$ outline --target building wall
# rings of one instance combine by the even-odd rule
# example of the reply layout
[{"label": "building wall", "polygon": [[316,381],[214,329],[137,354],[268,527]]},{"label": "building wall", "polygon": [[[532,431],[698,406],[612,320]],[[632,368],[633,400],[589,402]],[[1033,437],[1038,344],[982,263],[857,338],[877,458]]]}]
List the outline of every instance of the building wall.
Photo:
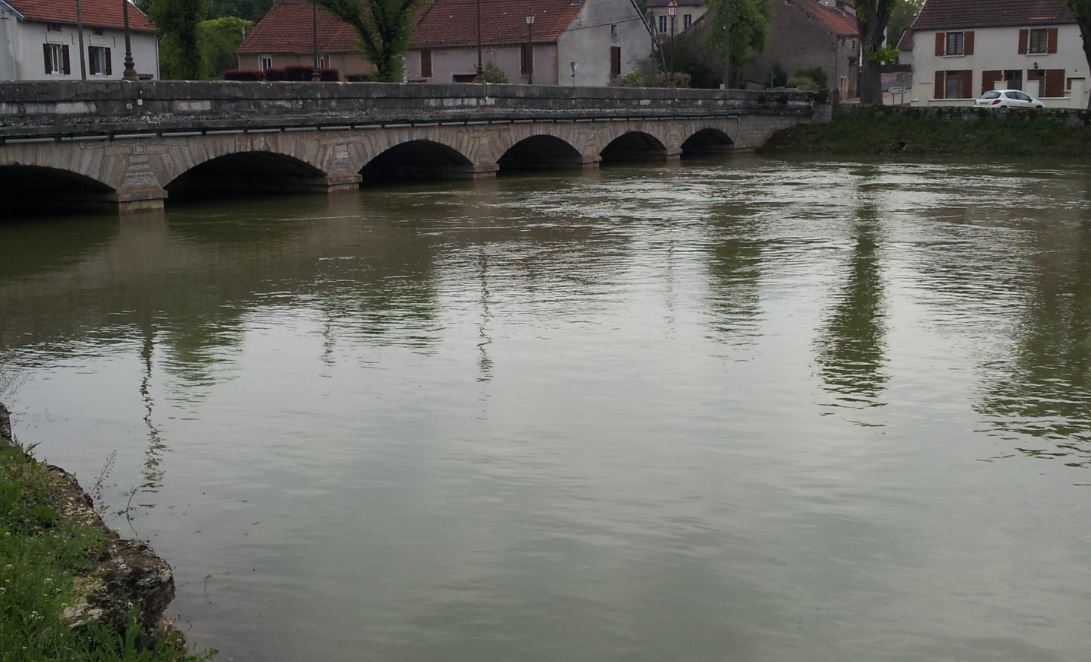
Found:
[{"label": "building wall", "polygon": [[[453,48],[431,49],[432,65],[432,77],[424,78],[421,72],[421,49],[413,49],[408,52],[406,60],[407,76],[408,80],[436,83],[450,83],[455,81],[455,76],[475,75],[477,65],[477,47]],[[482,66],[492,64],[503,72],[509,83],[527,83],[527,76],[521,73],[521,62],[522,44],[508,46],[485,46],[482,50]],[[534,83],[556,85],[557,81],[557,46],[553,44],[534,44]]]},{"label": "building wall", "polygon": [[[368,75],[374,72],[374,66],[359,53],[338,53],[328,54],[320,52],[320,56],[327,56],[329,60],[329,68],[337,69],[343,81],[347,76]],[[270,53],[272,63],[270,68],[283,68],[289,66],[313,66],[313,53]],[[239,54],[238,59],[238,69],[260,70],[261,54]]]},{"label": "building wall", "polygon": [[859,40],[855,37],[845,37],[841,39],[809,13],[788,0],[770,0],[770,33],[767,47],[744,67],[744,74],[748,80],[768,84],[771,69],[776,63],[791,77],[801,70],[820,66],[826,74],[830,86],[840,90],[842,97],[854,97],[857,93]]},{"label": "building wall", "polygon": [[[1088,64],[1082,49],[1081,36],[1077,25],[1060,25],[1058,29],[1057,52],[1052,54],[1022,54],[1018,52],[1020,27],[974,29],[974,51],[972,55],[956,56],[935,56],[935,31],[919,31],[914,33],[912,105],[919,106],[946,105],[970,105],[982,92],[983,70],[1014,70],[1022,72],[1024,92],[1041,97],[1037,82],[1027,80],[1029,71],[1037,64],[1039,70],[1065,69],[1066,84],[1072,78],[1072,93],[1060,98],[1043,98],[1047,106],[1054,107],[1086,108],[1088,104]],[[935,99],[935,71],[961,71],[972,70],[971,96],[967,99]]]},{"label": "building wall", "polygon": [[[630,0],[586,0],[583,7],[574,21],[558,40],[557,67],[560,73],[559,85],[594,86],[606,86],[617,82],[610,77],[611,47],[621,47],[621,77],[635,69],[652,54],[652,38],[645,26],[644,21]],[[577,63],[575,76],[572,75],[571,62]]]},{"label": "building wall", "polygon": [[[660,42],[670,39],[670,18],[665,7],[649,7],[647,13],[650,26],[656,33]],[[680,34],[685,31],[685,15],[691,15],[691,25],[697,21],[708,12],[707,7],[702,4],[690,6],[679,6],[676,11],[675,22],[675,35]],[[660,31],[660,16],[666,17],[665,29]]]},{"label": "building wall", "polygon": [[[79,80],[81,76],[79,40],[76,26],[62,25],[59,32],[48,31],[46,23],[18,21],[13,15],[5,19],[0,15],[0,48],[5,60],[11,59],[7,65],[0,63],[0,80]],[[87,59],[86,49],[92,45],[111,48],[111,73],[108,77],[105,73],[92,76],[88,67],[87,79],[121,79],[124,71],[125,42],[123,30],[102,29],[102,35],[94,35],[94,29],[85,26],[83,31],[85,63]],[[130,40],[134,63],[138,74],[159,78],[158,63],[158,43],[155,34],[146,32],[130,32]],[[44,43],[69,45],[70,72],[66,75],[62,73],[45,74],[42,47]]]}]

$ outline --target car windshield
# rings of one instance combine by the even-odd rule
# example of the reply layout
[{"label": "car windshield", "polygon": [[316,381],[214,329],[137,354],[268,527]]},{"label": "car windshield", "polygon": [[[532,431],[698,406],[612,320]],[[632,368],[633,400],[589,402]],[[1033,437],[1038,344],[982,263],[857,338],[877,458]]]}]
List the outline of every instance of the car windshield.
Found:
[{"label": "car windshield", "polygon": [[1000,93],[996,91],[990,91],[985,93],[982,97],[984,99],[994,99],[999,97]]}]

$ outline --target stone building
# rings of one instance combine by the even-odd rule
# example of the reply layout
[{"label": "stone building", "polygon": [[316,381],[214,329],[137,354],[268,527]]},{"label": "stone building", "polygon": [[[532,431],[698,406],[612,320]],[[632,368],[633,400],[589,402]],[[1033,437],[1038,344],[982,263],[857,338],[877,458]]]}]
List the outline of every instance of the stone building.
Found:
[{"label": "stone building", "polygon": [[[675,0],[674,34],[677,35],[688,30],[702,17],[709,11],[703,0]],[[671,30],[669,11],[670,0],[647,0],[647,15],[649,24],[660,42],[670,40]]]},{"label": "stone building", "polygon": [[289,66],[314,66],[315,38],[316,32],[314,27],[317,22],[318,67],[337,69],[342,79],[361,78],[373,73],[376,68],[360,53],[358,36],[352,27],[320,8],[315,7],[309,0],[279,0],[255,25],[236,50],[239,68],[257,70],[277,69]]},{"label": "stone building", "polygon": [[759,85],[767,85],[774,65],[780,66],[790,77],[802,69],[821,68],[826,74],[829,86],[838,90],[840,98],[857,97],[861,45],[856,17],[846,4],[833,0],[770,0],[770,24],[769,39],[765,50],[754,57],[744,68],[745,78]]},{"label": "stone building", "polygon": [[[117,0],[81,0],[79,18],[74,2],[38,0],[0,0],[0,80],[42,80],[121,79],[123,75],[125,50],[123,7]],[[157,79],[159,75],[157,29],[139,9],[129,5],[130,40],[135,69],[141,78]]]},{"label": "stone building", "polygon": [[[414,34],[407,57],[408,80],[442,83],[471,81],[476,76],[480,38],[482,66],[491,65],[502,72],[508,82],[559,85],[604,86],[614,83],[652,53],[652,39],[642,17],[631,0],[480,0],[481,31],[478,35],[475,3],[458,0],[435,0],[425,10]],[[533,25],[527,20],[533,12]]]},{"label": "stone building", "polygon": [[1079,27],[1062,0],[928,0],[911,28],[911,39],[905,43],[912,47],[913,79],[911,103],[916,106],[951,105],[969,105],[984,92],[997,88],[1018,89],[1042,99],[1048,107],[1086,108],[1088,104],[1088,63],[1083,50]]}]

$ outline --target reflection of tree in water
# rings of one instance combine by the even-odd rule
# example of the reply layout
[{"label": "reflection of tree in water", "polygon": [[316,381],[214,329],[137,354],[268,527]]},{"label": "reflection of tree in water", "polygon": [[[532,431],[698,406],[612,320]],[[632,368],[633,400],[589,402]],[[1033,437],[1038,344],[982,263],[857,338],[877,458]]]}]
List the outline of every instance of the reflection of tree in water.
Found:
[{"label": "reflection of tree in water", "polygon": [[143,329],[144,335],[141,351],[141,355],[144,371],[140,387],[140,395],[146,411],[143,419],[148,431],[148,446],[146,450],[143,471],[144,481],[140,487],[141,491],[153,493],[158,491],[162,484],[164,475],[160,465],[162,454],[168,449],[162,440],[161,431],[153,422],[154,404],[150,389],[153,366],[154,344],[154,330],[146,324]]},{"label": "reflection of tree in water", "polygon": [[1071,235],[1064,233],[1054,249],[1040,251],[1029,305],[1020,323],[1015,352],[1009,364],[1000,366],[979,407],[979,411],[990,418],[995,428],[1018,444],[1018,450],[1032,457],[1062,458],[1072,466],[1091,466],[1091,221],[1084,221]]},{"label": "reflection of tree in water", "polygon": [[884,371],[885,357],[884,295],[877,247],[878,219],[873,203],[865,203],[860,209],[854,230],[855,241],[844,283],[835,302],[822,335],[818,340],[817,361],[825,387],[839,401],[837,405],[858,408],[881,406],[886,404],[878,399],[889,377]]},{"label": "reflection of tree in water", "polygon": [[710,325],[716,337],[732,344],[743,344],[754,341],[759,336],[760,304],[758,281],[761,275],[763,245],[762,230],[755,211],[724,203],[713,210],[709,222],[710,232],[707,247],[710,282],[709,309],[711,317]]}]

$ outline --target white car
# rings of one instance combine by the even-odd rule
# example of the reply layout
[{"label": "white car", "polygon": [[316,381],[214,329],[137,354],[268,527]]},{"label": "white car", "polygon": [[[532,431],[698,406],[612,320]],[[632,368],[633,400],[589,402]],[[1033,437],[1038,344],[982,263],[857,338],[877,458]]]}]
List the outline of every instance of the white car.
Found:
[{"label": "white car", "polygon": [[1019,90],[993,90],[986,93],[975,101],[975,107],[1002,109],[1042,109],[1046,107],[1043,102]]}]

